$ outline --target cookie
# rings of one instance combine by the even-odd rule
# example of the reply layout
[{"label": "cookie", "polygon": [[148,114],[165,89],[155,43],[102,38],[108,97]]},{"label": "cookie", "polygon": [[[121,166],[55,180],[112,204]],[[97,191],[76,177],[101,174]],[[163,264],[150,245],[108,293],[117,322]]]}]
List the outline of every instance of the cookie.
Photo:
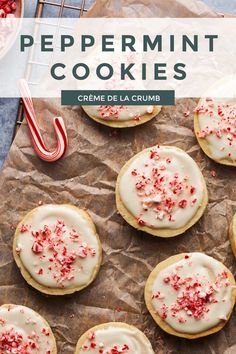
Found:
[{"label": "cookie", "polygon": [[123,128],[136,126],[145,123],[155,117],[161,110],[161,106],[82,106],[83,109],[89,117],[98,122],[105,125],[116,128]]},{"label": "cookie", "polygon": [[75,354],[104,354],[111,353],[144,354],[154,354],[152,347],[147,337],[139,330],[135,327],[125,323],[117,322],[111,322],[95,326],[82,335],[79,340],[77,344]]},{"label": "cookie", "polygon": [[87,287],[95,278],[100,268],[102,255],[102,250],[99,238],[96,232],[95,225],[87,212],[71,205],[49,205],[51,204],[38,207],[29,212],[18,225],[15,233],[13,245],[13,252],[16,263],[27,283],[43,293],[51,295],[61,295],[73,293]]},{"label": "cookie", "polygon": [[57,354],[56,342],[50,326],[38,313],[27,307],[18,305],[7,304],[0,307],[0,352],[3,354],[42,354]]},{"label": "cookie", "polygon": [[209,97],[207,98],[202,98],[199,102],[194,115],[194,128],[197,139],[200,146],[206,155],[218,163],[225,165],[236,166],[236,99],[214,99]]},{"label": "cookie", "polygon": [[230,225],[229,234],[231,246],[234,256],[236,257],[236,213],[233,217],[232,221]]},{"label": "cookie", "polygon": [[126,163],[121,170],[118,176],[116,187],[116,200],[117,208],[122,217],[131,225],[137,229],[144,231],[152,235],[162,237],[172,237],[181,234],[197,222],[202,215],[206,207],[208,200],[208,195],[205,181],[199,168],[195,162],[189,155],[179,148],[172,146],[155,146],[146,149],[137,154]]},{"label": "cookie", "polygon": [[231,272],[221,263],[213,258],[201,253],[184,253],[173,256],[158,264],[151,273],[147,281],[145,289],[145,301],[148,309],[156,323],[165,331],[175,336],[193,339],[209,335],[221,330],[229,319],[235,303],[235,281]]}]

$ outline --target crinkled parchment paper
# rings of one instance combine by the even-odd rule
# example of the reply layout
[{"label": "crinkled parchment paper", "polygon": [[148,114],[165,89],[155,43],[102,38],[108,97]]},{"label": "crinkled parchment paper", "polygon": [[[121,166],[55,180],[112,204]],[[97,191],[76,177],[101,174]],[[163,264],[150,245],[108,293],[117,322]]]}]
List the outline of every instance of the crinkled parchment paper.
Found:
[{"label": "crinkled parchment paper", "polygon": [[[193,132],[193,110],[196,105],[196,100],[187,99],[178,101],[175,107],[165,107],[157,117],[144,125],[129,129],[117,130],[102,126],[87,118],[80,108],[62,107],[57,100],[34,100],[38,120],[47,144],[52,147],[55,142],[51,119],[56,115],[64,117],[69,137],[69,148],[65,157],[57,163],[49,164],[40,160],[35,154],[32,148],[27,125],[23,124],[12,146],[0,178],[0,213],[1,217],[0,236],[0,303],[13,303],[26,305],[37,311],[49,321],[56,336],[59,353],[73,353],[77,340],[81,334],[92,326],[106,321],[123,321],[137,326],[148,336],[156,353],[197,354],[228,354],[236,352],[236,323],[235,312],[223,330],[216,334],[203,339],[192,341],[176,338],[166,334],[155,325],[144,304],[144,286],[149,273],[157,263],[174,254],[182,252],[203,251],[221,261],[233,271],[235,270],[235,261],[232,254],[228,237],[228,227],[236,207],[235,169],[218,165],[205,156],[199,147]],[[155,238],[133,229],[117,214],[114,191],[117,174],[124,163],[133,155],[142,149],[157,144],[177,145],[190,154],[198,164],[206,179],[209,192],[209,204],[204,215],[198,223],[184,234],[170,239]],[[88,288],[71,296],[59,297],[46,297],[27,285],[15,265],[12,256],[12,242],[15,226],[28,211],[38,205],[39,201],[46,203],[70,203],[87,209],[94,220],[103,245],[103,261],[101,269],[95,282]],[[113,1],[98,1],[90,13],[93,16],[214,16],[202,3],[184,0],[178,1],[145,0]],[[184,117],[185,111],[190,111],[189,117]],[[211,175],[211,170],[216,171],[216,178]]]}]

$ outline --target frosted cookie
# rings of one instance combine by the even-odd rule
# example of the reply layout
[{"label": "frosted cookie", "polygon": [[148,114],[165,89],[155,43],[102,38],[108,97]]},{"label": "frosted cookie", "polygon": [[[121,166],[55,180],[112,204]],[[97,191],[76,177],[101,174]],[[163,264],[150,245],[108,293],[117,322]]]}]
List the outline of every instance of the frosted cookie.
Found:
[{"label": "frosted cookie", "polygon": [[54,295],[60,295],[69,294],[87,287],[95,278],[100,268],[102,252],[100,241],[93,222],[87,212],[71,205],[44,205],[34,209],[26,215],[17,227],[14,238],[13,247],[13,252],[15,260],[24,278],[31,286],[44,293]]},{"label": "frosted cookie", "polygon": [[161,110],[161,106],[82,106],[87,115],[94,120],[100,123],[111,127],[120,128],[132,127],[138,125],[142,124],[150,120],[156,116]]},{"label": "frosted cookie", "polygon": [[196,136],[200,146],[207,156],[219,163],[226,165],[236,166],[236,75],[230,75],[218,81],[206,92],[205,97],[200,100],[196,109],[195,108],[194,123],[194,128]]},{"label": "frosted cookie", "polygon": [[5,354],[57,354],[56,342],[54,336],[48,323],[36,312],[29,308],[24,306],[7,304],[0,307],[0,354]]},{"label": "frosted cookie", "polygon": [[196,223],[203,213],[208,201],[208,195],[205,182],[200,170],[192,158],[182,150],[176,147],[166,146],[156,146],[146,149],[137,154],[126,163],[121,170],[118,176],[116,188],[116,200],[118,211],[127,222],[135,228],[146,232],[155,236],[168,237],[179,235]]},{"label": "frosted cookie", "polygon": [[135,327],[124,323],[116,322],[112,322],[99,325],[92,328],[82,335],[77,344],[75,354],[116,354],[120,353],[135,354],[155,354],[150,343],[146,336],[139,330]]},{"label": "frosted cookie", "polygon": [[147,281],[145,289],[145,299],[147,307],[152,316],[158,325],[165,331],[173,335],[190,339],[202,337],[216,332],[223,328],[226,323],[229,319],[235,302],[235,281],[231,272],[221,263],[213,258],[201,253],[195,253],[179,254],[171,257],[160,263],[156,267],[151,273]]},{"label": "frosted cookie", "polygon": [[232,221],[230,225],[230,228],[229,232],[231,247],[235,257],[236,257],[236,213],[233,217]]}]

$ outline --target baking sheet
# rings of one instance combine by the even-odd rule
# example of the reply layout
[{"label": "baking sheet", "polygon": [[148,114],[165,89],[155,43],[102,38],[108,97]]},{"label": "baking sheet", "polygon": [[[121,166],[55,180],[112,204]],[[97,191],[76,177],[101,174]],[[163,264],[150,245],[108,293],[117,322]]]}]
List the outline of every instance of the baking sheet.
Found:
[{"label": "baking sheet", "polygon": [[[122,321],[135,325],[145,333],[151,341],[156,354],[198,353],[231,354],[236,353],[236,320],[234,311],[229,322],[222,331],[206,338],[189,342],[166,334],[155,324],[148,312],[144,303],[144,285],[149,274],[157,263],[176,253],[184,252],[203,251],[221,261],[235,273],[235,261],[229,244],[228,233],[229,224],[236,209],[235,169],[218,165],[205,156],[199,147],[193,132],[193,110],[196,105],[196,100],[190,99],[178,100],[175,107],[164,107],[161,113],[151,121],[141,126],[122,130],[112,129],[98,124],[87,117],[80,108],[61,107],[58,100],[34,100],[37,116],[47,145],[53,147],[55,140],[51,119],[56,115],[64,117],[69,137],[69,148],[65,157],[56,163],[49,164],[38,159],[32,148],[27,126],[25,122],[18,132],[10,151],[0,178],[0,213],[1,217],[0,236],[0,303],[13,303],[26,305],[37,311],[48,320],[55,334],[59,353],[73,354],[77,340],[82,333],[94,325],[109,321]],[[114,189],[118,172],[125,162],[136,153],[145,148],[156,144],[175,145],[183,149],[193,157],[201,169],[206,180],[209,193],[209,204],[204,215],[197,224],[184,234],[170,239],[156,238],[135,230],[126,223],[116,211]],[[70,203],[87,209],[94,220],[103,245],[103,260],[101,269],[94,283],[86,289],[71,296],[59,297],[46,297],[27,285],[14,263],[12,255],[12,241],[15,227],[24,214],[41,203]],[[162,1],[142,0],[114,1],[102,0],[97,2],[91,11],[89,16],[194,16],[214,16],[203,3],[190,1]],[[191,112],[188,117],[183,116],[186,111]],[[216,176],[212,177],[212,171],[216,171]]]}]

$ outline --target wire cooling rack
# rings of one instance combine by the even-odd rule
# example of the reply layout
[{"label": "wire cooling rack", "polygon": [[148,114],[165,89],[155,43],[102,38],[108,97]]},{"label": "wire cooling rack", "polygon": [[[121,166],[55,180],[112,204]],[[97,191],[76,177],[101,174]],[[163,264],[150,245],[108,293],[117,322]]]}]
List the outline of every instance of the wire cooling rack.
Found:
[{"label": "wire cooling rack", "polygon": [[[50,1],[44,0],[38,0],[36,9],[35,14],[35,18],[39,19],[47,16],[50,17],[54,17],[58,18],[58,31],[60,26],[60,19],[64,17],[82,17],[84,13],[86,13],[93,2],[93,0],[77,0],[73,1],[67,0],[54,0]],[[35,84],[31,79],[31,73],[35,70],[37,66],[45,65],[45,63],[42,63],[36,60],[34,55],[34,51],[32,50],[29,55],[26,69],[26,73],[25,75],[30,84],[34,85]],[[22,123],[23,119],[23,107],[20,99],[13,135],[13,140],[15,136],[18,129]]]}]

